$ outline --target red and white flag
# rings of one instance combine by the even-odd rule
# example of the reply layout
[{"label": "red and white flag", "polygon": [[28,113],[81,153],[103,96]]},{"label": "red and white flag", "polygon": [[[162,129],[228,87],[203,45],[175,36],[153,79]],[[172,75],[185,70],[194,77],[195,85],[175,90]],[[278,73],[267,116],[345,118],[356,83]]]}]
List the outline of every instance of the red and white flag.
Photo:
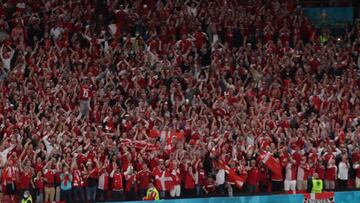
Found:
[{"label": "red and white flag", "polygon": [[119,142],[123,145],[136,147],[134,148],[139,149],[144,149],[142,148],[147,147],[146,149],[149,151],[159,150],[157,149],[160,148],[156,145],[143,140],[133,140],[135,141],[128,139],[123,139]]},{"label": "red and white flag", "polygon": [[155,184],[156,188],[160,191],[169,191],[173,189],[174,189],[174,184],[172,176],[169,171],[158,171],[155,175]]},{"label": "red and white flag", "polygon": [[152,151],[156,150],[158,149],[156,145],[152,143],[149,143],[145,141],[135,140],[136,141],[132,141],[132,145],[137,149],[142,149],[146,147],[147,147],[147,150]]},{"label": "red and white flag", "polygon": [[241,189],[244,183],[245,182],[243,178],[236,173],[233,169],[228,166],[225,162],[221,161],[220,160],[219,166],[220,168],[225,170],[225,171],[228,175],[228,181],[231,182],[235,183],[236,186]]},{"label": "red and white flag", "polygon": [[276,174],[278,174],[282,173],[282,168],[279,162],[277,162],[273,156],[268,152],[263,152],[265,153],[260,153],[260,159],[270,170]]},{"label": "red and white flag", "polygon": [[308,193],[304,194],[304,203],[324,203],[322,202],[330,203],[335,203],[334,192],[325,192],[323,193]]}]

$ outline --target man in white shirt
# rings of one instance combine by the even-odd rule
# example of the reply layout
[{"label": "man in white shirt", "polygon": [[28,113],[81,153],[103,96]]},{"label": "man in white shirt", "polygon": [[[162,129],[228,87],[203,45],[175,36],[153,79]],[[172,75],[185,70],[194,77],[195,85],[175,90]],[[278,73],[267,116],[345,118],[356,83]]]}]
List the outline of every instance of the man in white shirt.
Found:
[{"label": "man in white shirt", "polygon": [[225,193],[225,170],[220,168],[218,168],[216,175],[216,187],[218,191],[221,195],[224,195]]},{"label": "man in white shirt", "polygon": [[[13,144],[10,146],[5,149],[4,150],[4,145],[0,146],[0,177],[2,177],[2,171],[5,166],[5,165],[7,161],[7,157],[10,152],[10,151],[14,149],[16,145]],[[2,191],[2,190],[1,186],[2,187],[0,184],[0,191]]]},{"label": "man in white shirt", "polygon": [[15,51],[15,50],[10,47],[10,52],[6,52],[2,51],[4,50],[4,43],[1,47],[0,52],[0,57],[3,63],[4,68],[8,71],[10,70],[11,66],[11,61],[14,55]]},{"label": "man in white shirt", "polygon": [[[14,149],[16,145],[12,145],[7,148],[2,150],[1,148],[0,151],[0,169],[4,167],[7,161],[7,157],[10,151]],[[3,148],[3,146],[0,147]]]},{"label": "man in white shirt", "polygon": [[348,159],[346,155],[344,155],[342,156],[342,160],[339,164],[338,171],[338,177],[339,185],[338,183],[339,188],[337,189],[343,190],[347,188],[348,175],[349,167],[349,163]]},{"label": "man in white shirt", "polygon": [[50,133],[52,134],[52,132],[51,132],[42,138],[42,139],[44,142],[46,149],[47,157],[49,157],[54,148],[53,143],[53,139],[51,139],[49,140]]}]

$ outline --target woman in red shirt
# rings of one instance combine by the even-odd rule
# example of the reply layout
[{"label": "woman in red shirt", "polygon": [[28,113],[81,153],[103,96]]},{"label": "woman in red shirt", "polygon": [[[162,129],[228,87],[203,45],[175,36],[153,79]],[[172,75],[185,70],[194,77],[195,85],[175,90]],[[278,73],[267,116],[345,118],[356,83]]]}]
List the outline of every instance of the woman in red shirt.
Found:
[{"label": "woman in red shirt", "polygon": [[193,172],[193,167],[191,166],[187,166],[185,173],[185,183],[184,187],[185,191],[185,195],[190,196],[194,196],[195,192],[195,176]]},{"label": "woman in red shirt", "polygon": [[39,202],[43,202],[44,188],[44,183],[45,179],[41,171],[37,172],[37,174],[35,178],[34,176],[33,182],[35,186],[36,197],[36,201]]},{"label": "woman in red shirt", "polygon": [[33,191],[32,189],[34,188],[32,184],[31,185],[32,181],[33,171],[31,167],[27,164],[26,165],[21,163],[19,163],[20,168],[19,179],[19,187],[18,187],[20,191],[20,195],[22,195],[26,190]]}]

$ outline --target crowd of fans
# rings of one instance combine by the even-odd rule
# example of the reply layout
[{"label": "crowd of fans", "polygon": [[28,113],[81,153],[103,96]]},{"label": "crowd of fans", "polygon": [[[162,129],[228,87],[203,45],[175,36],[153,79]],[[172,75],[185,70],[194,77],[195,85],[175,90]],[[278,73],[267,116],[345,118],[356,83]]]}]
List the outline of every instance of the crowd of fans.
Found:
[{"label": "crowd of fans", "polygon": [[[346,189],[356,177],[355,187],[360,188],[360,127],[359,77],[360,59],[360,30],[349,25],[344,36],[333,37],[326,31],[320,32],[314,29],[301,10],[289,0],[147,0],[97,0],[66,1],[62,0],[7,0],[0,3],[0,90],[0,160],[2,191],[12,199],[28,190],[37,202],[64,200],[68,202],[116,199],[143,199],[149,184],[154,183],[162,198],[169,197],[231,195],[243,192],[271,192],[307,190],[307,179],[315,173],[325,181],[325,190]],[[283,168],[281,174],[274,174],[259,158],[259,153],[269,152]],[[218,165],[222,160],[245,181],[240,189],[230,180],[228,174]]]}]

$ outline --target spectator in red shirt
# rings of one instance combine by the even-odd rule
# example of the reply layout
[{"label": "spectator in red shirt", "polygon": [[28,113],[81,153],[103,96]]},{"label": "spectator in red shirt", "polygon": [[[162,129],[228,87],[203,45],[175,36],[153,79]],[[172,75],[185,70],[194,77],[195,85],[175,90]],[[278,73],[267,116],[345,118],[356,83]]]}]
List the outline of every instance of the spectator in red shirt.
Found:
[{"label": "spectator in red shirt", "polygon": [[216,187],[214,179],[210,176],[208,177],[207,178],[204,184],[203,189],[205,193],[205,195],[210,197],[215,194],[215,188],[216,190],[215,186]]},{"label": "spectator in red shirt", "polygon": [[79,98],[81,107],[81,114],[79,114],[78,118],[84,117],[87,118],[90,110],[90,101],[91,91],[88,85],[88,84],[87,80],[83,80],[83,83],[81,87],[80,88]]},{"label": "spectator in red shirt", "polygon": [[30,192],[34,197],[35,195],[33,188],[32,178],[34,174],[33,175],[33,170],[30,166],[30,162],[27,161],[27,156],[22,163],[19,159],[19,169],[20,167],[19,175],[19,179],[20,181],[18,187],[17,187],[20,191],[20,195],[23,196],[24,192],[27,191],[32,191]]},{"label": "spectator in red shirt", "polygon": [[43,170],[45,180],[44,183],[44,201],[47,202],[47,201],[51,202],[55,200],[55,178],[56,170],[54,166],[54,160],[50,160],[49,163],[48,161],[44,167],[44,172]]},{"label": "spectator in red shirt", "polygon": [[124,176],[126,183],[125,187],[125,191],[127,195],[127,199],[131,201],[131,200],[135,200],[137,197],[138,189],[137,184],[136,175],[132,166],[131,165],[125,173],[124,171]]},{"label": "spectator in red shirt", "polygon": [[184,192],[186,196],[193,197],[195,194],[195,175],[192,166],[187,165],[185,171],[185,178],[184,187],[185,191]]},{"label": "spectator in red shirt", "polygon": [[248,175],[247,188],[248,192],[253,193],[257,192],[259,184],[260,174],[258,167],[256,166],[256,162],[255,160],[251,160],[250,163],[250,167],[248,169]]},{"label": "spectator in red shirt", "polygon": [[[198,167],[195,175],[196,181],[195,179],[196,185],[196,196],[198,197],[203,195],[203,189],[204,183],[206,179],[206,173],[203,167],[203,163],[200,162],[198,165]],[[176,183],[177,178],[176,176],[174,180]],[[177,174],[177,176],[180,176],[180,174]],[[178,188],[180,187],[179,182],[178,187]],[[178,184],[175,184],[175,188],[177,185]],[[177,196],[180,196],[180,192],[179,195]]]},{"label": "spectator in red shirt", "polygon": [[[271,188],[272,192],[278,192],[282,190],[283,186],[283,175],[281,171],[281,173],[277,173],[273,171],[271,171],[271,182],[272,180]],[[279,160],[277,157],[276,161],[279,162]]]},{"label": "spectator in red shirt", "polygon": [[86,163],[87,169],[87,175],[85,179],[87,180],[86,195],[88,201],[95,201],[96,195],[96,190],[98,183],[99,173],[99,169],[98,162],[95,158],[95,168],[93,165],[92,161],[90,160]]},{"label": "spectator in red shirt", "polygon": [[263,193],[268,191],[269,177],[268,169],[263,165],[261,164],[259,168],[259,176],[260,174],[259,181],[259,186],[260,192],[262,192]]},{"label": "spectator in red shirt", "polygon": [[137,176],[137,180],[139,185],[140,197],[144,197],[146,195],[146,191],[148,188],[148,186],[152,179],[152,175],[146,163],[143,163],[142,166],[142,170],[138,171]]},{"label": "spectator in red shirt", "polygon": [[44,184],[45,180],[46,180],[41,171],[39,171],[33,179],[34,184],[36,189],[35,188],[36,200],[38,202],[43,202],[44,200]]},{"label": "spectator in red shirt", "polygon": [[111,173],[110,172],[110,176],[112,179],[112,192],[111,196],[113,200],[123,200],[124,198],[124,193],[123,180],[124,176],[122,172],[121,174],[121,169],[115,164]]},{"label": "spectator in red shirt", "polygon": [[[76,162],[73,162],[71,166],[71,168],[73,179],[73,188],[72,186],[74,197],[74,201],[78,202],[79,201],[85,201],[85,192],[84,188],[85,184],[84,179],[85,171],[82,171],[78,166]],[[86,170],[85,166],[82,163],[81,168],[82,168]]]},{"label": "spectator in red shirt", "polygon": [[335,182],[337,178],[337,166],[335,165],[335,161],[334,159],[330,159],[326,169],[324,180],[324,186],[325,190],[330,191],[336,190],[335,189]]}]

